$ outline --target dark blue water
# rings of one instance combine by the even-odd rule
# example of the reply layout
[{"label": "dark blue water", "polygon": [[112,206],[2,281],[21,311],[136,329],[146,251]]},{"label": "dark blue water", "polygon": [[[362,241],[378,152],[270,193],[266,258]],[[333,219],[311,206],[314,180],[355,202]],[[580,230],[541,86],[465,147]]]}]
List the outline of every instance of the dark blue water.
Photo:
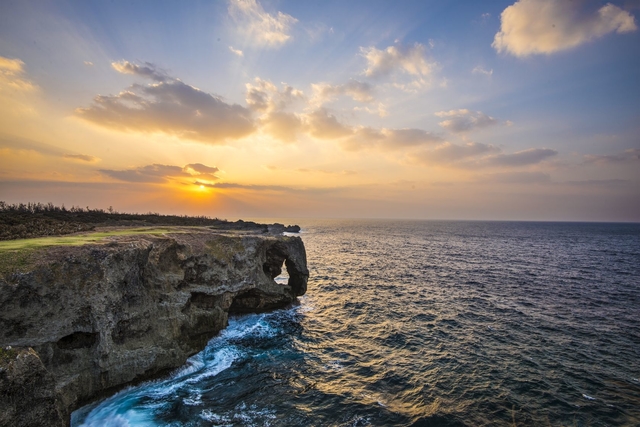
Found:
[{"label": "dark blue water", "polygon": [[74,426],[309,426],[483,426],[488,425],[639,426],[640,418],[640,224],[601,224],[472,222],[301,221],[311,274],[308,293],[291,309],[231,319],[229,328],[209,343],[208,347],[170,378],[132,388],[74,414]]}]

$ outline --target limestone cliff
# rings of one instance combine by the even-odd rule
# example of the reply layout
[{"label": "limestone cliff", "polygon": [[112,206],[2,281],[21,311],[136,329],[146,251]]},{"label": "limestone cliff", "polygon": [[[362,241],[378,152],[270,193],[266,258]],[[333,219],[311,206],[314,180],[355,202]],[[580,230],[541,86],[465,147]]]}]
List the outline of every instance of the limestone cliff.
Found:
[{"label": "limestone cliff", "polygon": [[[308,275],[305,250],[301,239],[297,237],[218,232],[202,228],[184,228],[161,234],[114,235],[96,243],[77,246],[56,246],[41,250],[28,271],[10,274],[0,279],[0,347],[19,347],[24,360],[18,364],[19,356],[0,366],[0,389],[2,404],[15,411],[25,411],[9,404],[30,388],[40,396],[54,396],[58,411],[64,423],[68,423],[70,412],[89,401],[133,382],[150,378],[182,365],[187,357],[201,350],[210,339],[226,326],[229,313],[257,312],[285,306],[305,293]],[[42,367],[40,378],[26,378],[23,366],[27,363]],[[276,283],[274,278],[281,274],[284,263],[289,275],[288,284]],[[33,425],[16,418],[10,421],[0,418],[0,425]],[[41,425],[61,425],[59,420],[42,420]],[[49,406],[36,409],[56,413]],[[16,377],[25,384],[22,388],[16,386]]]}]

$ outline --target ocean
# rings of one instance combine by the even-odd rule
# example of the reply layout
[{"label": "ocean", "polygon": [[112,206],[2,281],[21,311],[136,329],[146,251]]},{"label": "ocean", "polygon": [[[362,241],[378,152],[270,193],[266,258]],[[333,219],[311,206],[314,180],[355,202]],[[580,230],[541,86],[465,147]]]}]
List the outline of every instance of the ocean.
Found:
[{"label": "ocean", "polygon": [[231,318],[228,328],[168,378],[142,384],[74,412],[72,426],[582,426],[640,426],[640,224],[342,220],[299,220],[311,275],[307,294],[291,307],[273,312]]}]

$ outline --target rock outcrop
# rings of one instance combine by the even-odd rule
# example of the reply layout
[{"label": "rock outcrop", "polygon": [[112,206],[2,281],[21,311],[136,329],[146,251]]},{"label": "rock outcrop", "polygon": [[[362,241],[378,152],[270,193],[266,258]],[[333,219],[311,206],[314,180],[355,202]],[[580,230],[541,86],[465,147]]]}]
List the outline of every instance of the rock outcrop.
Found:
[{"label": "rock outcrop", "polygon": [[[229,314],[263,311],[285,306],[306,292],[308,273],[304,246],[299,237],[231,233],[191,228],[157,236],[145,235],[111,237],[100,243],[77,246],[59,246],[43,250],[34,266],[27,271],[0,278],[0,347],[21,347],[20,354],[0,368],[0,391],[3,405],[15,404],[6,411],[23,412],[22,418],[8,422],[0,417],[0,425],[26,426],[29,415],[20,407],[21,393],[40,388],[43,405],[34,405],[34,414],[52,410],[50,396],[55,397],[55,409],[65,423],[69,422],[70,412],[95,398],[111,393],[128,384],[155,377],[182,365],[189,356],[203,349],[208,341],[226,326]],[[284,285],[274,280],[285,266],[290,279]],[[60,425],[54,416],[49,424],[43,419],[39,425]],[[38,368],[27,373],[26,365]]]}]

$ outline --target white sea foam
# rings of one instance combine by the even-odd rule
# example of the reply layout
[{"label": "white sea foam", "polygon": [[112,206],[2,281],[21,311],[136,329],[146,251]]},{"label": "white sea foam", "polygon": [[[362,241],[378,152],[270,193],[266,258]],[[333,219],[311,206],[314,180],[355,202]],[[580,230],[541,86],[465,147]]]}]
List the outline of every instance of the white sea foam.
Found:
[{"label": "white sea foam", "polygon": [[233,425],[231,419],[226,416],[217,414],[208,409],[207,409],[200,412],[200,417],[206,421],[214,422],[217,425],[227,426],[228,425]]},{"label": "white sea foam", "polygon": [[597,399],[593,397],[585,394],[582,394],[583,398],[587,399],[588,400],[595,400]]},{"label": "white sea foam", "polygon": [[188,397],[183,399],[183,403],[186,405],[191,406],[197,406],[202,404],[202,399],[201,401],[202,396],[199,392],[195,392]]}]

